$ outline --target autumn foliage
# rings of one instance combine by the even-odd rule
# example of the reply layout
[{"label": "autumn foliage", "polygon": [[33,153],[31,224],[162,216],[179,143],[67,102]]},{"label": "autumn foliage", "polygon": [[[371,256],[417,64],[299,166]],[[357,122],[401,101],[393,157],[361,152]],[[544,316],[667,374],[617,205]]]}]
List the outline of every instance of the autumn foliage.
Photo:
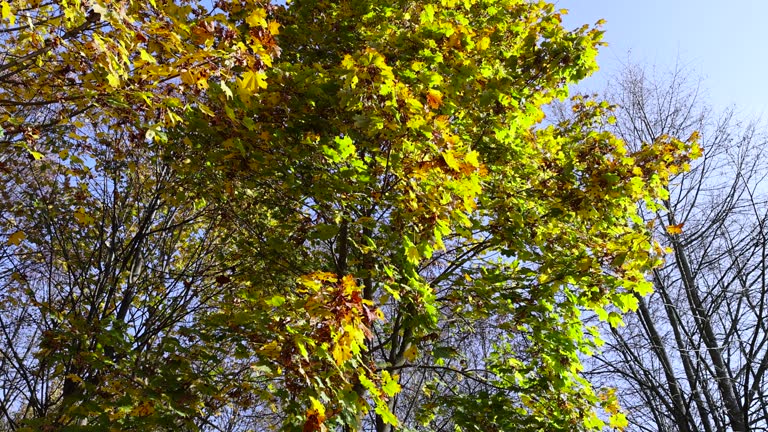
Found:
[{"label": "autumn foliage", "polygon": [[1,1],[0,115],[3,183],[0,199],[2,327],[3,427],[10,430],[372,430],[591,430],[627,424],[611,390],[593,388],[581,374],[581,357],[600,346],[599,333],[583,319],[592,315],[616,325],[651,287],[644,274],[660,261],[661,252],[637,213],[638,203],[653,209],[666,195],[666,181],[699,152],[695,138],[662,137],[632,153],[603,126],[612,119],[610,105],[587,98],[574,99],[572,119],[554,124],[545,119],[544,106],[568,95],[567,85],[592,73],[602,32],[597,28],[564,29],[554,5],[517,0],[365,1],[293,1],[286,7],[259,1],[10,1]]}]

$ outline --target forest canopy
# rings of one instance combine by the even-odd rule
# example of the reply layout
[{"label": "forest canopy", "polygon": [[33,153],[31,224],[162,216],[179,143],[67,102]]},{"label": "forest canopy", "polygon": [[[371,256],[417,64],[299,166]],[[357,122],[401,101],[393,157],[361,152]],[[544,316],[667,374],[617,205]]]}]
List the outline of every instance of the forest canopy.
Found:
[{"label": "forest canopy", "polygon": [[599,24],[566,30],[554,4],[521,0],[345,1],[293,1],[286,7],[264,1],[0,0],[0,151],[0,297],[0,430],[212,430],[390,431],[591,430],[628,425],[613,389],[592,386],[583,373],[582,360],[603,344],[591,318],[616,326],[653,289],[645,274],[660,263],[664,252],[638,211],[660,209],[668,181],[700,153],[696,133],[683,137],[661,135],[630,149],[608,130],[614,120],[609,103],[575,96],[569,116],[555,122],[544,115],[548,103],[568,98],[568,87],[593,72],[602,34]]}]

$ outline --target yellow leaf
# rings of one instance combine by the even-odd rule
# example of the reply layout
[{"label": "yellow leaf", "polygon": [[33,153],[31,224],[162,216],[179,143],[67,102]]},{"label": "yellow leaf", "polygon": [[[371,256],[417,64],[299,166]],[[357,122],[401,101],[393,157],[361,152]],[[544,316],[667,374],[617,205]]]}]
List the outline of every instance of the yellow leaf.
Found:
[{"label": "yellow leaf", "polygon": [[246,18],[246,22],[252,27],[260,26],[263,27],[267,27],[266,16],[266,11],[263,9],[257,9]]},{"label": "yellow leaf", "polygon": [[145,401],[134,407],[131,411],[131,415],[138,417],[144,417],[149,416],[153,414],[155,410],[153,405],[150,401]]},{"label": "yellow leaf", "polygon": [[215,115],[213,111],[207,106],[203,104],[199,103],[198,102],[198,107],[200,110],[200,111],[209,116],[214,117]]},{"label": "yellow leaf", "polygon": [[323,419],[321,421],[325,419],[325,408],[323,404],[317,399],[313,397],[310,396],[311,407],[310,409],[316,413],[320,419]]},{"label": "yellow leaf", "polygon": [[638,282],[634,288],[634,291],[638,293],[641,296],[645,296],[651,294],[653,291],[653,283],[649,281],[640,281],[642,282]]},{"label": "yellow leaf", "polygon": [[413,263],[418,263],[420,259],[420,255],[417,247],[413,246],[411,246],[407,248],[406,253],[408,260]]},{"label": "yellow leaf", "polygon": [[188,84],[193,84],[197,83],[195,78],[191,72],[187,70],[185,70],[180,74],[180,78],[183,83]]},{"label": "yellow leaf", "polygon": [[461,166],[456,159],[452,151],[449,150],[443,153],[443,158],[446,163],[452,170],[456,171],[460,171],[461,167]]},{"label": "yellow leaf", "polygon": [[351,275],[345,275],[342,279],[342,287],[345,295],[350,295],[356,291],[358,291],[361,289],[357,285],[355,278]]},{"label": "yellow leaf", "polygon": [[157,64],[157,62],[155,58],[145,50],[141,48],[140,53],[140,58],[144,61],[148,63]]},{"label": "yellow leaf", "polygon": [[12,234],[11,234],[7,242],[8,245],[13,245],[17,246],[21,244],[22,241],[26,238],[26,234],[22,231],[18,231]]},{"label": "yellow leaf", "polygon": [[332,352],[332,356],[336,364],[340,366],[349,360],[353,358],[352,348],[346,344],[338,343],[333,346]]},{"label": "yellow leaf", "polygon": [[481,51],[483,51],[489,48],[490,43],[490,39],[487,37],[483,37],[477,44],[477,48]]},{"label": "yellow leaf", "polygon": [[120,80],[118,76],[113,73],[109,73],[106,78],[108,82],[111,87],[116,88],[120,85]]},{"label": "yellow leaf", "polygon": [[684,223],[679,223],[681,224],[667,226],[666,229],[667,233],[671,235],[683,234],[683,229]]},{"label": "yellow leaf", "polygon": [[276,358],[281,354],[281,349],[277,341],[273,341],[268,343],[263,346],[258,350],[259,354],[263,355],[269,358]]},{"label": "yellow leaf", "polygon": [[418,350],[416,346],[415,345],[411,345],[404,353],[405,357],[408,361],[414,361],[418,356]]},{"label": "yellow leaf", "polygon": [[0,3],[0,16],[4,19],[8,19],[9,23],[14,26],[16,18],[15,16],[11,11],[10,5],[7,1],[3,1],[1,2]]},{"label": "yellow leaf", "polygon": [[238,79],[238,84],[242,92],[248,95],[255,93],[258,88],[266,88],[267,84],[265,79],[266,75],[264,72],[257,71],[247,71],[242,74],[242,77]]},{"label": "yellow leaf", "polygon": [[233,95],[232,91],[227,85],[224,81],[220,81],[220,86],[225,95],[227,100],[233,99]]},{"label": "yellow leaf", "polygon": [[270,21],[268,25],[269,32],[273,35],[278,35],[279,33],[279,29],[280,25],[279,23],[274,21]]},{"label": "yellow leaf", "polygon": [[628,425],[628,421],[626,417],[623,413],[618,413],[611,416],[609,423],[610,427],[615,428],[620,430],[624,430]]},{"label": "yellow leaf", "polygon": [[84,225],[89,225],[93,223],[94,222],[94,218],[88,215],[83,207],[80,207],[75,211],[74,216],[75,218],[78,223]]},{"label": "yellow leaf", "polygon": [[465,157],[465,161],[470,165],[476,168],[478,168],[480,164],[479,163],[478,157],[479,155],[477,151],[472,150],[467,153]]},{"label": "yellow leaf", "polygon": [[302,431],[323,431],[327,430],[323,424],[326,419],[325,409],[321,402],[310,396],[311,405],[306,412],[306,420]]}]

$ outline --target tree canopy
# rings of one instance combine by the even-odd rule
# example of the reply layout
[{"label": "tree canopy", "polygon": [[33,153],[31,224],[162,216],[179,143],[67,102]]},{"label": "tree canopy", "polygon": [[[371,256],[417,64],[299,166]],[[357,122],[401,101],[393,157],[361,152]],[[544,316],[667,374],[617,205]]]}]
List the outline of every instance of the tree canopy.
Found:
[{"label": "tree canopy", "polygon": [[172,0],[89,2],[0,1],[4,55],[0,69],[0,124],[4,130],[0,166],[6,174],[0,200],[2,293],[0,358],[3,370],[0,413],[8,430],[259,430],[267,428],[308,431],[345,430],[593,430],[627,425],[611,389],[595,388],[583,377],[581,359],[601,344],[599,333],[584,320],[592,316],[615,325],[653,285],[644,278],[663,253],[638,213],[638,203],[653,210],[667,197],[666,182],[700,152],[695,138],[662,136],[631,151],[605,127],[613,120],[608,103],[578,96],[570,119],[552,123],[544,114],[547,103],[568,97],[568,86],[593,72],[602,34],[598,27],[563,28],[560,11],[550,3],[518,0],[364,1],[292,1],[287,7],[252,0],[216,3]]}]

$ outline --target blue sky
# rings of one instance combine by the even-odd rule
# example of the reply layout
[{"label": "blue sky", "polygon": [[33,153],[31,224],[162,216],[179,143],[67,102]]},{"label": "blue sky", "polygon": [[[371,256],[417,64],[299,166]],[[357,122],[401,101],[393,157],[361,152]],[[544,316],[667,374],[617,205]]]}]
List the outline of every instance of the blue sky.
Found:
[{"label": "blue sky", "polygon": [[628,59],[633,62],[656,67],[663,71],[673,67],[678,61],[703,79],[702,87],[707,91],[709,101],[717,110],[733,104],[740,112],[758,115],[768,113],[768,0],[554,0],[558,8],[564,8],[570,11],[564,19],[565,27],[572,28],[604,18],[607,22],[604,27],[605,39],[609,46],[603,48],[598,60],[602,70],[584,83],[583,87],[595,90],[601,89],[609,75],[619,70]]}]

